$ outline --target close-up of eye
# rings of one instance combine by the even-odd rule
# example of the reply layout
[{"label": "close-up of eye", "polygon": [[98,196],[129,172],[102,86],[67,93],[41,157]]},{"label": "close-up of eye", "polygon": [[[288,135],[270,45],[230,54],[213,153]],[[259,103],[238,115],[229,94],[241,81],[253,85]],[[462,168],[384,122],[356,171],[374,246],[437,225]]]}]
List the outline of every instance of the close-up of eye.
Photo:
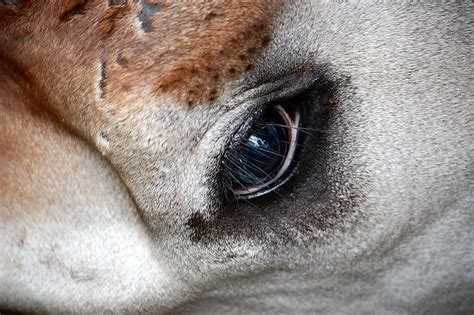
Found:
[{"label": "close-up of eye", "polygon": [[224,164],[224,183],[226,190],[226,195],[232,195],[238,199],[252,199],[274,191],[285,183],[290,177],[295,164],[298,148],[302,140],[300,133],[302,109],[297,105],[291,104],[278,104],[269,108],[252,124],[247,129],[244,136],[239,135],[235,138],[236,144],[226,153]]},{"label": "close-up of eye", "polygon": [[233,1],[95,0],[0,0],[0,254],[0,314],[380,314],[474,314],[474,196],[474,102],[472,49],[474,1],[303,1],[265,0]]}]

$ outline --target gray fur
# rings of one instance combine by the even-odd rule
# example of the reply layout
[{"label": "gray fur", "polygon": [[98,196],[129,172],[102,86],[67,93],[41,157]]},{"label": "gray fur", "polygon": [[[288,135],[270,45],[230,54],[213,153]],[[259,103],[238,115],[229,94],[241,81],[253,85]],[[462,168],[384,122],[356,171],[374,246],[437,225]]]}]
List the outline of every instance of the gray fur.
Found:
[{"label": "gray fur", "polygon": [[[36,207],[48,215],[33,215],[0,222],[2,252],[10,254],[0,257],[0,306],[19,310],[82,313],[112,312],[250,313],[387,314],[452,313],[466,314],[474,312],[473,189],[474,124],[472,43],[474,7],[471,3],[362,3],[302,2],[287,7],[277,23],[274,39],[252,72],[228,87],[218,106],[203,106],[188,110],[162,102],[140,117],[127,117],[105,131],[111,167],[85,143],[66,132],[61,136],[76,149],[65,153],[59,140],[48,138],[52,122],[42,121],[43,134],[31,120],[21,132],[36,134],[37,147],[48,137],[45,160],[52,163],[29,175],[33,185],[69,196],[63,204],[39,200]],[[310,68],[315,79],[336,82],[337,113],[329,129],[327,152],[322,153],[327,165],[329,195],[319,197],[320,176],[311,172],[290,195],[254,210],[247,205],[252,220],[233,218],[229,221],[217,219],[222,211],[214,190],[220,155],[245,118],[277,83],[248,88],[266,78],[286,78],[294,75],[302,64]],[[203,240],[193,240],[193,227],[189,219],[198,214],[204,224]],[[81,169],[53,169],[55,159],[73,160]],[[327,214],[327,220],[312,226],[303,219]],[[21,200],[4,200],[0,207],[22,207]],[[293,88],[291,84],[282,83],[279,92]],[[251,211],[276,214],[269,218]]]}]

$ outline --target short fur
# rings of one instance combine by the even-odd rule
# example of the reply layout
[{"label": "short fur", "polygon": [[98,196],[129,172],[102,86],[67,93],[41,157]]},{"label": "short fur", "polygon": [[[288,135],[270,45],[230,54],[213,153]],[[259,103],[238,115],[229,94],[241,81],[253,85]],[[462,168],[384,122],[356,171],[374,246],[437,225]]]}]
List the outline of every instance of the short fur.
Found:
[{"label": "short fur", "polygon": [[[72,313],[123,312],[166,313],[389,313],[472,313],[474,309],[473,197],[474,111],[472,51],[474,6],[470,3],[372,3],[308,1],[280,3],[267,1],[195,1],[174,3],[167,1],[23,1],[0,1],[0,247],[5,255],[0,256],[0,309],[30,312]],[[250,204],[240,203],[238,209],[222,198],[219,176],[223,154],[244,121],[270,101],[300,92],[315,109],[312,124],[325,131],[308,141],[296,175],[281,194]]]}]

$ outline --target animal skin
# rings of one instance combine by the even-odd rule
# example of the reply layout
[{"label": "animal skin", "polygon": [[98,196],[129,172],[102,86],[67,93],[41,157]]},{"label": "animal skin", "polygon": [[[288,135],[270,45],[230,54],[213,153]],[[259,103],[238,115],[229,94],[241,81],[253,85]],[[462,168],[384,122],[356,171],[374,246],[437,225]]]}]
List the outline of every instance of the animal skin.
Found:
[{"label": "animal skin", "polygon": [[[471,1],[315,1],[227,0],[213,1],[81,0],[4,0],[0,2],[0,290],[0,312],[101,314],[105,313],[372,314],[472,314],[474,310],[474,196],[474,88],[473,62],[474,6]],[[312,108],[309,125],[319,131],[306,139],[294,175],[278,192],[256,200],[232,202],[223,197],[221,174],[223,160],[243,124],[260,113],[265,106],[281,99],[305,102]]]}]

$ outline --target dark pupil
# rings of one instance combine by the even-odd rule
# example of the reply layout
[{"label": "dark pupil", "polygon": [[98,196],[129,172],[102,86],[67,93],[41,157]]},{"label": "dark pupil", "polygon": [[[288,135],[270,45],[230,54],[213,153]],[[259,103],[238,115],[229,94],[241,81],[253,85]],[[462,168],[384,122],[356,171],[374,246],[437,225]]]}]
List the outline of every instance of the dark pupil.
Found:
[{"label": "dark pupil", "polygon": [[288,146],[288,132],[282,121],[274,118],[274,119],[259,122],[251,132],[248,138],[243,142],[241,147],[238,151],[237,162],[239,166],[233,169],[234,182],[234,187],[242,186],[249,187],[262,184],[273,179],[277,174],[281,167],[286,157]]}]

